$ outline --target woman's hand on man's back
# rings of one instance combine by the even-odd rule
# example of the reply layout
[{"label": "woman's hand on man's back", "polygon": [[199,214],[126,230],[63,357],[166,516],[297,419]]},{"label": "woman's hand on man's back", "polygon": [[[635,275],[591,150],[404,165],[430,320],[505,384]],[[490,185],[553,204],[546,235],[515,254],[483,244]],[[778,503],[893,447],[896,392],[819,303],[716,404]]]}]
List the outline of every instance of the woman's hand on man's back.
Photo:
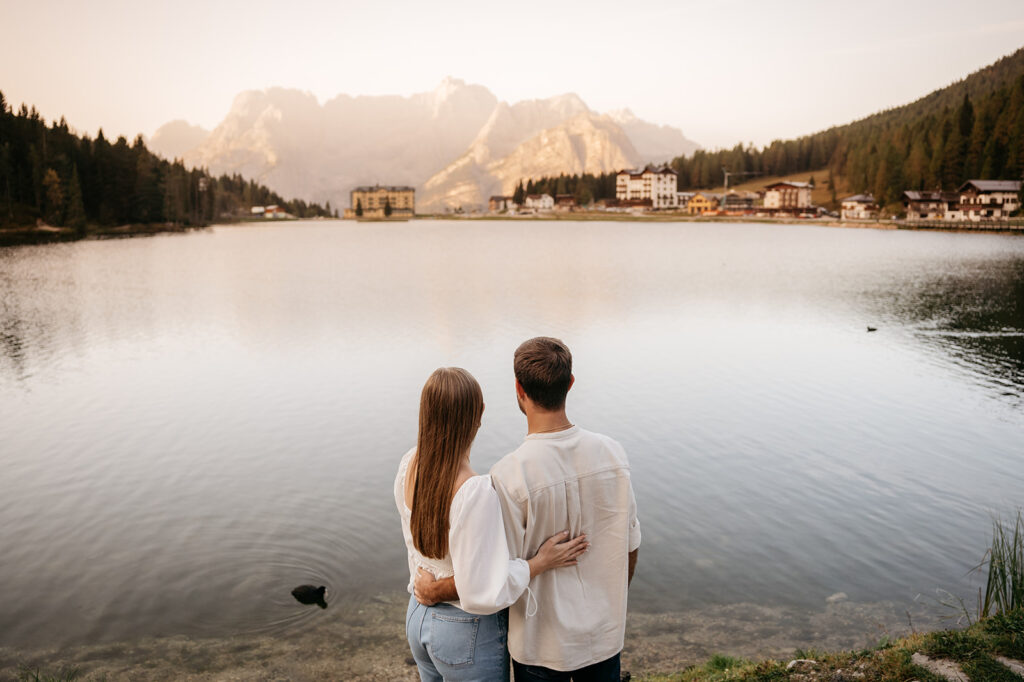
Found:
[{"label": "woman's hand on man's back", "polygon": [[543,543],[535,556],[528,560],[531,578],[550,569],[573,566],[577,564],[579,556],[583,554],[589,546],[585,533],[569,540],[569,531],[563,531],[552,536]]}]

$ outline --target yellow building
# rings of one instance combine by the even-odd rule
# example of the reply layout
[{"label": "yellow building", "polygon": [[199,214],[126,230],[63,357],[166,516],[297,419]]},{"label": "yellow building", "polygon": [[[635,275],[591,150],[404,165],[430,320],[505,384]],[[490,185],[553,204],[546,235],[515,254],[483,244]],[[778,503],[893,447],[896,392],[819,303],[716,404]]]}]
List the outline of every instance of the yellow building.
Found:
[{"label": "yellow building", "polygon": [[358,186],[351,191],[351,206],[344,211],[344,218],[384,218],[389,212],[391,217],[409,218],[415,215],[415,193],[414,188],[406,186]]},{"label": "yellow building", "polygon": [[687,213],[694,215],[701,215],[709,211],[717,210],[720,202],[718,197],[710,193],[704,193],[698,192],[689,200],[686,206]]}]

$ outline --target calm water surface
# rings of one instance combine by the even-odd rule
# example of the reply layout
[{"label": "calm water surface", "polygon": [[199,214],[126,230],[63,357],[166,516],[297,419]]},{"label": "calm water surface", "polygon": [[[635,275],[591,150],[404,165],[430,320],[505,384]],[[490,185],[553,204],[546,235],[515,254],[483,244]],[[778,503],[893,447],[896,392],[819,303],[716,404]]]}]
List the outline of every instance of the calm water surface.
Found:
[{"label": "calm water surface", "polygon": [[[288,631],[344,614],[377,595],[402,591],[407,567],[390,485],[400,456],[414,442],[419,388],[434,367],[465,366],[483,383],[487,409],[472,457],[481,472],[519,443],[526,429],[512,392],[511,353],[522,339],[541,334],[562,337],[574,351],[576,382],[569,400],[572,420],[620,439],[631,457],[644,537],[630,608],[638,612],[748,602],[817,608],[832,592],[845,591],[853,600],[907,602],[941,587],[968,596],[978,580],[965,576],[987,547],[991,513],[1010,514],[1024,500],[1024,240],[1013,236],[722,224],[419,221],[394,224],[316,223],[218,228],[188,235],[0,250],[0,646],[92,642],[154,634]],[[328,611],[299,606],[288,591],[305,581],[326,585],[335,600]]]}]

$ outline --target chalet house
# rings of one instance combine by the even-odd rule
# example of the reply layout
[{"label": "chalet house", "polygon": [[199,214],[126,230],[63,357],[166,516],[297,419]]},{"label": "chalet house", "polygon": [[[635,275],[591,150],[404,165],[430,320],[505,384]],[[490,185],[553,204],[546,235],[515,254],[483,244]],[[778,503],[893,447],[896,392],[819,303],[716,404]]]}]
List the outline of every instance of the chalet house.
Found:
[{"label": "chalet house", "polygon": [[512,196],[492,196],[489,198],[488,207],[490,212],[497,213],[511,211],[515,211],[518,207]]},{"label": "chalet house", "polygon": [[716,194],[705,192],[697,192],[689,201],[687,205],[687,213],[694,215],[700,215],[717,210],[720,204],[721,196]]},{"label": "chalet house", "polygon": [[813,186],[808,183],[800,182],[777,182],[765,187],[764,208],[776,210],[809,209],[812,205],[811,195]]},{"label": "chalet house", "polygon": [[570,194],[557,194],[554,198],[554,206],[556,211],[571,211],[577,209],[577,203],[575,197]]},{"label": "chalet house", "polygon": [[677,192],[677,207],[685,211],[687,207],[689,201],[695,196],[695,192]]},{"label": "chalet house", "polygon": [[950,219],[958,213],[959,194],[952,192],[928,191],[912,191],[904,191],[903,198],[903,203],[908,221],[937,221]]},{"label": "chalet house", "polygon": [[525,197],[523,207],[537,212],[545,212],[554,210],[554,198],[548,194],[530,194]]},{"label": "chalet house", "polygon": [[650,200],[654,209],[663,209],[676,208],[678,204],[678,174],[668,166],[656,167],[650,165],[641,170],[624,170],[619,172],[616,177],[616,199],[620,201],[643,200]]},{"label": "chalet house", "polygon": [[868,193],[866,194],[859,194],[845,198],[841,201],[841,219],[846,220],[858,220],[877,219],[879,211],[877,203],[872,194]]},{"label": "chalet house", "polygon": [[958,189],[959,199],[958,216],[950,218],[977,222],[981,221],[1006,219],[1020,208],[1019,197],[1022,181],[1010,180],[969,180]]},{"label": "chalet house", "polygon": [[737,214],[743,214],[751,212],[757,207],[759,197],[756,193],[750,192],[740,192],[732,190],[724,195],[721,200],[720,209],[728,213]]}]

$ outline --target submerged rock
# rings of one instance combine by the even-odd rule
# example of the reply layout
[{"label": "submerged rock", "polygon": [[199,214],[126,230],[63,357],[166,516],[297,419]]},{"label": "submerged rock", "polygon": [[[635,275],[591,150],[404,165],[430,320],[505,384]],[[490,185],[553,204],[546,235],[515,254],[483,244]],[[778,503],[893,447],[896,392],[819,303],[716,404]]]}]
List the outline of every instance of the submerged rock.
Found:
[{"label": "submerged rock", "polygon": [[325,599],[326,595],[326,590],[325,586],[300,585],[292,590],[291,593],[296,600],[303,604],[311,605],[315,604],[326,610],[327,606]]}]

